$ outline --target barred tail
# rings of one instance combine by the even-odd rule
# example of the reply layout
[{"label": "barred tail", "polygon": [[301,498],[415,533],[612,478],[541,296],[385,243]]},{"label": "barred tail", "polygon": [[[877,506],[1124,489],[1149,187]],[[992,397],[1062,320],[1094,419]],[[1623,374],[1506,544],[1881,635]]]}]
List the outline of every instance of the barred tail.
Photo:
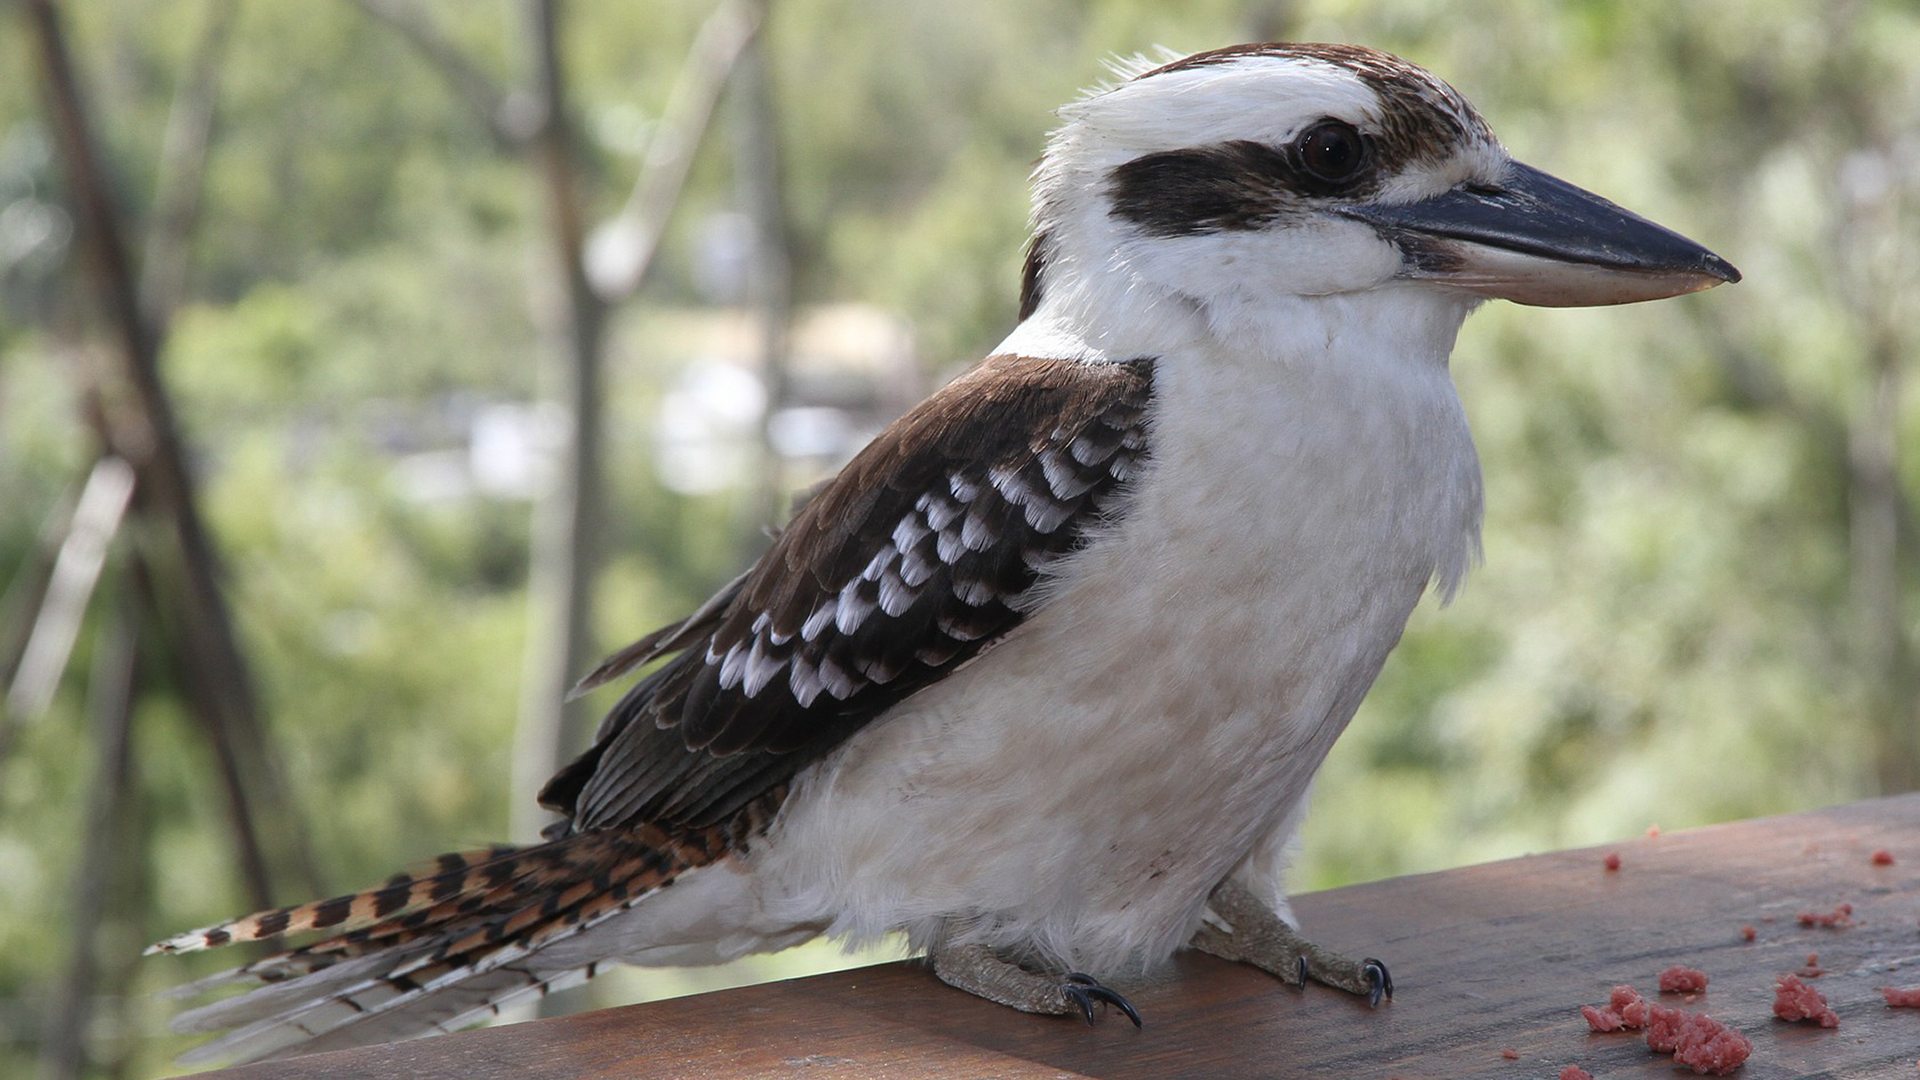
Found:
[{"label": "barred tail", "polygon": [[497,1012],[507,1002],[586,981],[599,965],[581,963],[581,950],[569,948],[567,960],[542,963],[541,950],[597,927],[674,882],[681,875],[717,861],[739,847],[741,824],[673,836],[653,827],[589,832],[523,848],[499,847],[445,855],[420,871],[397,875],[382,886],[362,893],[259,913],[168,939],[147,952],[186,952],[231,942],[259,940],[304,930],[333,930],[331,936],[181,987],[188,994],[232,983],[255,984],[250,991],[181,1013],[172,1024],[177,1032],[228,1032],[184,1054],[181,1064],[255,1060],[447,1031]]}]

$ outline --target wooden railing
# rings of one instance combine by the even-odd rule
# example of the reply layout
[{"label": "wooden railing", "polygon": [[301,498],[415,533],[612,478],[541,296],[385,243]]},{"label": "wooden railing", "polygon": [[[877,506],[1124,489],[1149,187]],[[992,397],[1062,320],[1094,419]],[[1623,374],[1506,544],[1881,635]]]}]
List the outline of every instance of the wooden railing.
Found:
[{"label": "wooden railing", "polygon": [[[1754,1053],[1739,1077],[1920,1077],[1920,1010],[1887,1008],[1877,987],[1920,984],[1920,794],[1365,884],[1297,898],[1296,910],[1310,934],[1328,946],[1384,958],[1392,968],[1398,996],[1378,1009],[1320,986],[1298,991],[1252,969],[1183,954],[1169,979],[1129,990],[1147,1025],[1139,1031],[1111,1011],[1095,1023],[1020,1015],[942,986],[919,965],[894,964],[419,1041],[257,1065],[221,1074],[232,1080],[358,1076],[490,1080],[496,1078],[800,1076],[809,1078],[1114,1077],[1551,1078],[1573,1063],[1602,1078],[1685,1076],[1633,1034],[1591,1035],[1577,1007],[1605,1001],[1610,986],[1630,982],[1652,997],[1658,972],[1675,963],[1703,969],[1713,981],[1698,1000],[1662,999],[1710,1014],[1751,1037]],[[1820,988],[1842,1019],[1838,1030],[1780,1022],[1770,1012],[1776,975],[1805,971],[1809,952],[1818,954]],[[1830,909],[1852,903],[1854,925],[1833,929],[1799,925],[1798,912]],[[1657,806],[1622,811],[1623,827],[1658,815]],[[1874,865],[1878,848],[1893,853],[1892,865]],[[1617,872],[1603,865],[1609,851],[1621,856]]]}]

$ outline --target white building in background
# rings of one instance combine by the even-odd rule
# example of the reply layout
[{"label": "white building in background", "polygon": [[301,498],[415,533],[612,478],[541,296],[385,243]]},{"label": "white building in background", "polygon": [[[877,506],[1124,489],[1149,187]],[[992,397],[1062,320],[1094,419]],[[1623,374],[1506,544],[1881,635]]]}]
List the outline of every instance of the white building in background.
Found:
[{"label": "white building in background", "polygon": [[[888,423],[931,390],[917,355],[910,324],[891,312],[864,304],[831,304],[796,310],[790,338],[784,401],[770,402],[766,374],[759,370],[760,329],[754,312],[736,306],[650,312],[644,332],[613,342],[609,373],[611,454],[620,454],[619,408],[630,399],[619,388],[640,376],[664,387],[644,424],[657,477],[665,487],[684,494],[710,494],[762,485],[770,454],[784,484],[803,487],[838,467]],[[388,481],[407,500],[426,503],[478,498],[529,501],[543,489],[565,417],[549,404],[495,401],[449,403],[456,445],[441,445],[398,453]],[[645,374],[637,377],[626,355],[645,350]]]},{"label": "white building in background", "polygon": [[914,348],[910,326],[895,314],[868,305],[839,303],[797,312],[790,341],[786,400],[771,403],[764,373],[757,369],[759,327],[751,315],[738,312],[717,313],[698,331],[703,339],[662,400],[653,426],[654,458],[661,483],[683,493],[710,493],[759,483],[769,449],[787,477],[803,485],[837,467],[929,390]]}]

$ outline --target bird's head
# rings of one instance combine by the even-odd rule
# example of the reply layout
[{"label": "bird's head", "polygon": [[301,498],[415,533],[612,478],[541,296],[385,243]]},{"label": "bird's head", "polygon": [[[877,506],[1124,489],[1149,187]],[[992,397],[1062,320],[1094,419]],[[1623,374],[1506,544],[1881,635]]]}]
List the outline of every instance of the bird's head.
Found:
[{"label": "bird's head", "polygon": [[1408,285],[1458,298],[1462,312],[1481,297],[1552,306],[1616,304],[1672,296],[1739,279],[1734,267],[1707,249],[1588,192],[1512,159],[1474,108],[1451,86],[1415,65],[1375,50],[1348,45],[1258,44],[1211,51],[1138,72],[1067,107],[1036,174],[1035,235],[1028,262],[1023,317],[1054,289],[1082,294],[1124,292],[1133,305],[1171,300],[1197,306],[1243,306],[1281,298],[1338,295]]}]

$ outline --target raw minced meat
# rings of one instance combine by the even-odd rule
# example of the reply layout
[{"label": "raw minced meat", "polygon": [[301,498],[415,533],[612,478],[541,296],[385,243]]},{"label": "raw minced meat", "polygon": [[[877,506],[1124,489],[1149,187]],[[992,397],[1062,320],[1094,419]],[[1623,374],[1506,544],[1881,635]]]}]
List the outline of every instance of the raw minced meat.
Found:
[{"label": "raw minced meat", "polygon": [[1920,986],[1909,988],[1902,988],[1884,987],[1879,989],[1885,998],[1887,1006],[1891,1008],[1913,1008],[1920,1009]]},{"label": "raw minced meat", "polygon": [[1663,993],[1695,993],[1705,990],[1708,984],[1708,976],[1701,970],[1675,965],[1661,972],[1658,977],[1659,990]]},{"label": "raw minced meat", "polygon": [[1593,1075],[1577,1065],[1567,1065],[1560,1071],[1558,1080],[1594,1080]]},{"label": "raw minced meat", "polygon": [[1609,872],[1615,872],[1621,869],[1622,861],[1619,852],[1609,852],[1604,856],[1603,863],[1604,869]]},{"label": "raw minced meat", "polygon": [[1698,1074],[1724,1075],[1738,1069],[1751,1053],[1752,1045],[1746,1037],[1705,1014],[1689,1014],[1678,1008],[1652,1005],[1646,1036],[1649,1047],[1657,1052],[1674,1054],[1675,1061],[1690,1068]]},{"label": "raw minced meat", "polygon": [[1627,1025],[1619,1013],[1589,1005],[1582,1005],[1580,1011],[1594,1033],[1609,1033],[1627,1029]]},{"label": "raw minced meat", "polygon": [[1894,864],[1895,860],[1891,852],[1883,848],[1873,851],[1870,857],[1871,864],[1877,866],[1889,866]]},{"label": "raw minced meat", "polygon": [[1514,1061],[1519,1059],[1521,1055],[1517,1049],[1509,1047],[1510,1048],[1504,1048],[1500,1051],[1500,1055],[1504,1060]]},{"label": "raw minced meat", "polygon": [[1792,973],[1777,978],[1773,1012],[1776,1017],[1790,1022],[1811,1021],[1826,1029],[1839,1026],[1839,1018],[1820,993]]},{"label": "raw minced meat", "polygon": [[1757,938],[1757,931],[1755,927],[1751,925],[1746,925],[1741,928],[1741,936],[1744,941],[1749,942],[1754,942]]},{"label": "raw minced meat", "polygon": [[1632,986],[1622,985],[1613,988],[1607,1006],[1582,1005],[1581,1012],[1593,1032],[1603,1033],[1625,1030],[1639,1030],[1647,1025],[1649,1005]]},{"label": "raw minced meat", "polygon": [[1738,1069],[1752,1053],[1752,1044],[1744,1035],[1703,1014],[1695,1014],[1687,1019],[1675,1057],[1676,1063],[1688,1066],[1698,1075],[1725,1075]]},{"label": "raw minced meat", "polygon": [[1662,1053],[1674,1053],[1677,1049],[1688,1014],[1676,1007],[1657,1005],[1650,1006],[1645,1039],[1652,1050]]},{"label": "raw minced meat", "polygon": [[1849,903],[1841,903],[1833,911],[1824,913],[1808,911],[1799,913],[1797,919],[1800,925],[1810,927],[1817,926],[1829,928],[1843,928],[1852,925],[1853,906]]}]

